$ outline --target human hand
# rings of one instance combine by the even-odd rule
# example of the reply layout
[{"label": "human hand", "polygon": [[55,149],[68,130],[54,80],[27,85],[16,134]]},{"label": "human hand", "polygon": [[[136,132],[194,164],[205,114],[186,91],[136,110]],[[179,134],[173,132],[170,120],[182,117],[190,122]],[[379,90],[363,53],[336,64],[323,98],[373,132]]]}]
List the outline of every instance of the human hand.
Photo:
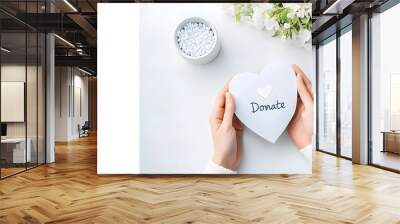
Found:
[{"label": "human hand", "polygon": [[313,127],[314,113],[314,103],[312,87],[312,83],[298,65],[291,65],[296,75],[298,96],[296,109],[294,115],[287,128],[288,134],[298,149],[301,149],[308,145],[312,142]]},{"label": "human hand", "polygon": [[213,157],[212,158],[213,162],[228,169],[233,169],[237,168],[240,163],[242,156],[242,145],[243,125],[239,120],[234,114],[235,109],[234,100],[233,96],[228,92],[228,85],[226,84],[223,88],[218,94],[213,110],[210,116],[210,123],[214,147]]}]

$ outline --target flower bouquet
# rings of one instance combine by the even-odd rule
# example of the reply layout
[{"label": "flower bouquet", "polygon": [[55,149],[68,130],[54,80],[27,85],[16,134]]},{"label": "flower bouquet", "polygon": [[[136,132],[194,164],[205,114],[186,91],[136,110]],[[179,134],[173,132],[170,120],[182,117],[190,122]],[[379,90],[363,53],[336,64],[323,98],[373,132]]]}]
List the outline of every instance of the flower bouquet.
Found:
[{"label": "flower bouquet", "polygon": [[226,11],[238,22],[244,22],[252,25],[258,29],[263,30],[265,29],[271,33],[273,37],[279,37],[285,40],[289,39],[299,41],[302,46],[303,46],[311,40],[311,32],[312,24],[311,7],[311,3],[239,3],[229,4]]}]

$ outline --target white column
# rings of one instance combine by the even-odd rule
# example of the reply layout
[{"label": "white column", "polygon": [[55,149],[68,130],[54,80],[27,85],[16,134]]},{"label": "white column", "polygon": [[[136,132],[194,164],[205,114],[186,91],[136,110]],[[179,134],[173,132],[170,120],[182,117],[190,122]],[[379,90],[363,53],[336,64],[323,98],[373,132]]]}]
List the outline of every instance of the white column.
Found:
[{"label": "white column", "polygon": [[46,104],[46,146],[46,163],[51,163],[55,161],[55,147],[54,143],[55,127],[55,51],[54,34],[47,34],[46,39],[46,59],[47,63],[46,72]]},{"label": "white column", "polygon": [[352,55],[353,73],[352,82],[352,93],[353,95],[352,106],[352,162],[360,164],[368,164],[368,15],[363,15],[353,20],[352,29]]},{"label": "white column", "polygon": [[71,131],[72,115],[72,92],[71,94],[72,88],[72,68],[64,66],[58,66],[55,70],[55,141],[68,141],[72,139]]}]

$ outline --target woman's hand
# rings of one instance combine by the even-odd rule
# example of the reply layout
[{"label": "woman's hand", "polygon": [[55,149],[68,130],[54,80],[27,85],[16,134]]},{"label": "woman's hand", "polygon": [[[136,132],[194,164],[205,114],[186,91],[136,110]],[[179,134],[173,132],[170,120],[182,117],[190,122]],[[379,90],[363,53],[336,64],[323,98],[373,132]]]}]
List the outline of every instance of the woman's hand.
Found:
[{"label": "woman's hand", "polygon": [[298,96],[297,99],[297,104],[295,113],[287,128],[288,134],[298,149],[302,149],[307,145],[311,144],[312,140],[313,129],[314,113],[314,103],[312,87],[312,83],[298,65],[291,65],[296,75]]},{"label": "woman's hand", "polygon": [[242,145],[243,125],[234,114],[235,109],[234,100],[233,96],[228,92],[228,86],[227,83],[219,93],[216,99],[215,105],[212,112],[210,116],[210,122],[211,128],[214,147],[213,157],[212,158],[213,162],[228,169],[233,169],[237,168],[240,163],[242,156]]}]

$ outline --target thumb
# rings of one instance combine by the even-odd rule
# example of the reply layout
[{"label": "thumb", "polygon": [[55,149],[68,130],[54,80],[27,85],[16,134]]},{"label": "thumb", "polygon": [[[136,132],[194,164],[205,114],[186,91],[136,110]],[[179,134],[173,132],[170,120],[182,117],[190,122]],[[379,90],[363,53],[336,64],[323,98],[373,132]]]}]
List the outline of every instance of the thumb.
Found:
[{"label": "thumb", "polygon": [[307,87],[301,75],[298,75],[297,78],[297,84],[298,92],[302,102],[303,102],[306,108],[312,108],[313,106],[313,98],[310,92],[309,92]]},{"label": "thumb", "polygon": [[232,126],[232,123],[234,115],[235,109],[234,100],[232,94],[228,92],[226,92],[225,95],[225,109],[222,124],[222,126],[228,127]]}]

